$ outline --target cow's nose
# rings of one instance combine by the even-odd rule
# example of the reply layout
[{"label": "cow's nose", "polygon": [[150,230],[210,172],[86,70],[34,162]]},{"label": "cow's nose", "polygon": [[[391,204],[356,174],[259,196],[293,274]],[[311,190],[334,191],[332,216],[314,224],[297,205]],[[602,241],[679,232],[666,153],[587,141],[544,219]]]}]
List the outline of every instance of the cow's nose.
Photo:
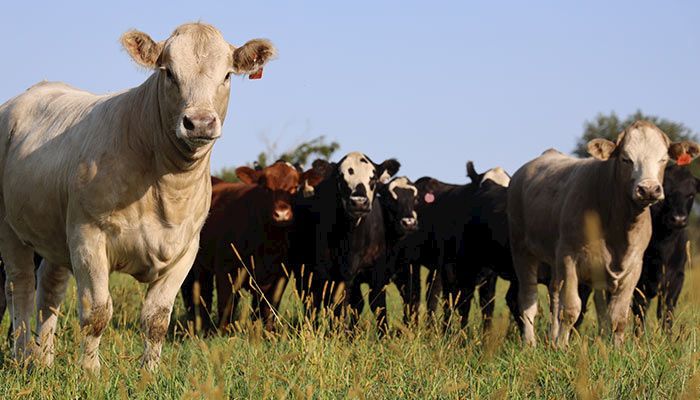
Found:
[{"label": "cow's nose", "polygon": [[369,201],[368,197],[362,196],[351,196],[350,199],[354,206],[359,207],[365,207],[368,205]]},{"label": "cow's nose", "polygon": [[409,217],[407,218],[402,218],[401,221],[401,225],[406,229],[413,229],[417,226],[417,222],[416,218]]},{"label": "cow's nose", "polygon": [[675,225],[685,225],[687,221],[687,215],[674,215],[672,219]]},{"label": "cow's nose", "polygon": [[638,199],[645,201],[650,201],[654,202],[656,201],[663,200],[664,196],[663,188],[659,183],[653,182],[643,182],[638,184],[635,190]]},{"label": "cow's nose", "polygon": [[216,114],[209,112],[195,112],[197,113],[185,114],[183,117],[182,123],[188,134],[192,138],[213,138],[216,134],[217,118]]},{"label": "cow's nose", "polygon": [[287,208],[279,208],[274,211],[273,215],[273,219],[278,222],[286,222],[291,220],[292,218],[292,212],[290,208],[286,207]]}]

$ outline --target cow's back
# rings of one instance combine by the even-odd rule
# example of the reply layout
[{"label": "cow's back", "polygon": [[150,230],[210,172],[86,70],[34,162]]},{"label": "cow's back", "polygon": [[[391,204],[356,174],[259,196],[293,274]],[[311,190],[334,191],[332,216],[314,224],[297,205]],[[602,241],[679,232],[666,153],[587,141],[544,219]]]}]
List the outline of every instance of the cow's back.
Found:
[{"label": "cow's back", "polygon": [[512,178],[508,191],[507,203],[509,226],[514,245],[526,245],[528,251],[547,263],[553,264],[554,260],[557,240],[560,236],[563,220],[568,220],[590,194],[591,187],[595,182],[590,179],[593,159],[578,159],[563,154],[555,150],[548,150],[516,171]]},{"label": "cow's back", "polygon": [[[110,133],[104,130],[104,111],[95,108],[109,108],[103,104],[113,96],[97,96],[62,83],[42,82],[0,106],[0,185],[5,208],[5,218],[25,242],[34,242],[38,250],[46,251],[56,261],[63,263],[68,261],[66,242],[66,214],[70,194],[75,194],[77,182],[90,180],[101,172],[95,159],[107,152]],[[41,229],[29,226],[37,221],[43,225]],[[45,242],[51,242],[54,248],[48,249]]]}]

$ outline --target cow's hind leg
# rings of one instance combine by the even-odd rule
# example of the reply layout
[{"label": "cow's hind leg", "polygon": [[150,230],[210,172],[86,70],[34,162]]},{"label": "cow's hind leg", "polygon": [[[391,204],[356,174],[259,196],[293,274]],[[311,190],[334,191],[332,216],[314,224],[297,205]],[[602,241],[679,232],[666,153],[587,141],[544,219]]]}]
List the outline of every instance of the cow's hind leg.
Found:
[{"label": "cow's hind leg", "polygon": [[493,273],[487,277],[485,281],[481,283],[478,290],[479,296],[479,301],[482,314],[484,332],[491,328],[495,305],[495,297],[497,278],[497,274]]},{"label": "cow's hind leg", "polygon": [[684,262],[679,270],[674,270],[668,269],[663,277],[660,289],[661,294],[658,301],[657,316],[661,323],[664,330],[667,334],[671,333],[674,317],[673,313],[682,289],[685,277],[684,270],[685,263]]},{"label": "cow's hind leg", "polygon": [[190,269],[197,253],[199,242],[198,236],[190,245],[188,250],[176,264],[172,266],[169,271],[150,284],[143,305],[141,313],[141,322],[145,337],[144,353],[142,359],[142,366],[148,370],[156,369],[160,361],[162,345],[168,330],[174,302],[178,292]]},{"label": "cow's hind leg", "polygon": [[[561,286],[561,302],[558,314],[554,308],[553,311],[557,314],[553,314],[553,321],[560,317],[560,329],[556,338],[556,345],[559,347],[567,346],[571,330],[574,324],[577,320],[581,311],[581,301],[578,291],[578,277],[576,269],[576,264],[572,256],[565,255],[558,261],[559,264],[555,269],[553,276],[557,277],[559,273],[564,282]],[[556,277],[553,281],[557,280]]]},{"label": "cow's hind leg", "polygon": [[56,328],[58,316],[58,310],[64,299],[68,282],[71,275],[69,269],[48,263],[46,260],[43,260],[37,272],[38,281],[37,284],[38,295],[37,300],[37,329],[39,342],[38,361],[45,366],[49,366],[53,364],[54,356],[54,336]]},{"label": "cow's hind leg", "polygon": [[33,257],[34,253],[32,248],[23,244],[6,222],[0,226],[0,251],[3,257],[6,275],[5,286],[6,303],[10,313],[13,330],[12,336],[14,340],[13,353],[16,360],[24,361],[33,353],[34,345],[30,325],[30,321],[35,303],[35,278]]},{"label": "cow's hind leg", "polygon": [[537,313],[538,302],[537,297],[538,273],[539,262],[530,253],[522,249],[517,249],[514,245],[513,252],[513,262],[518,280],[518,306],[522,328],[522,339],[524,344],[533,346],[536,345],[536,337],[534,327],[534,323]]},{"label": "cow's hind leg", "polygon": [[[6,275],[2,261],[0,259],[0,324],[4,317],[7,306],[6,296],[5,289],[5,277]],[[11,336],[11,331],[10,334]]]}]

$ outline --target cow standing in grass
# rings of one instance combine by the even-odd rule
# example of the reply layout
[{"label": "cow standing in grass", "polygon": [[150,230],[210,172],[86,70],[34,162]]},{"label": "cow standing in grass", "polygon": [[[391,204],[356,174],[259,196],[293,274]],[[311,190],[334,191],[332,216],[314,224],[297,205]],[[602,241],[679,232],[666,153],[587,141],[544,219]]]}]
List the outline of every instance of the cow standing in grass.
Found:
[{"label": "cow standing in grass", "polygon": [[221,134],[221,125],[226,115],[232,74],[256,74],[276,52],[267,40],[253,40],[238,48],[227,43],[215,27],[199,23],[180,25],[166,41],[156,42],[140,31],[129,31],[120,38],[125,49],[140,66],[156,71],[140,86],[117,94],[96,95],[59,83],[41,82],[0,107],[0,173],[2,200],[0,204],[0,249],[7,271],[7,299],[14,327],[14,356],[21,361],[34,352],[30,321],[34,306],[35,280],[32,260],[34,249],[45,258],[38,272],[37,325],[39,347],[34,355],[40,364],[53,363],[57,310],[62,303],[71,270],[76,279],[80,322],[84,334],[82,364],[87,370],[99,369],[98,343],[112,315],[112,301],[108,287],[110,271],[124,272],[149,285],[141,314],[145,343],[142,364],[149,369],[156,368],[176,295],[194,260],[199,242],[199,233],[208,212],[211,197],[210,158],[213,143]]},{"label": "cow standing in grass", "polygon": [[[642,272],[634,294],[632,309],[635,319],[637,335],[643,331],[647,312],[650,302],[658,295],[657,317],[665,331],[670,332],[673,322],[673,313],[684,282],[686,266],[688,262],[688,223],[690,213],[700,186],[700,181],[691,174],[689,167],[678,165],[668,165],[666,169],[663,186],[664,186],[665,199],[651,207],[652,223],[652,236],[644,255]],[[582,304],[582,316],[585,311],[586,301],[590,294],[590,289],[584,287],[581,291]],[[692,147],[688,149],[692,156],[697,156]]]},{"label": "cow standing in grass", "polygon": [[571,329],[582,308],[577,286],[582,283],[609,294],[607,308],[603,306],[601,319],[610,322],[616,345],[622,342],[634,290],[642,270],[642,258],[651,236],[652,227],[649,206],[664,198],[663,182],[664,168],[669,158],[678,159],[689,152],[697,153],[697,144],[689,142],[671,143],[667,136],[653,124],[645,121],[638,121],[626,128],[615,143],[604,139],[595,139],[589,142],[588,149],[593,158],[579,160],[550,149],[522,167],[513,175],[508,191],[508,211],[511,248],[519,285],[519,305],[523,326],[523,342],[535,345],[534,321],[537,311],[538,266],[543,262],[553,267],[550,285],[551,326],[550,337],[560,346],[567,345]]},{"label": "cow standing in grass", "polygon": [[[395,268],[398,272],[396,282],[405,304],[405,320],[407,324],[415,321],[417,315],[420,298],[420,266],[424,266],[430,270],[428,281],[427,295],[429,318],[433,317],[442,294],[447,300],[444,316],[446,324],[453,315],[451,311],[455,309],[460,312],[462,325],[466,324],[474,289],[484,276],[479,274],[482,266],[473,266],[471,260],[464,260],[462,256],[465,250],[465,230],[471,219],[476,194],[485,176],[492,180],[502,181],[500,170],[496,169],[480,174],[475,172],[471,162],[466,166],[472,182],[462,185],[448,184],[433,178],[425,177],[418,179],[415,184],[418,191],[418,203],[416,207],[420,226],[416,232],[409,235],[400,245]],[[491,299],[490,295],[480,297]]]},{"label": "cow standing in grass", "polygon": [[370,299],[370,307],[376,311],[380,328],[385,332],[388,330],[388,321],[386,311],[386,286],[398,276],[396,269],[396,259],[402,248],[404,240],[417,230],[419,226],[418,216],[415,208],[418,197],[418,190],[408,178],[403,176],[392,179],[388,184],[380,186],[378,193],[379,201],[384,219],[386,247],[385,261],[377,263],[373,272],[373,279],[367,283],[375,287],[371,289],[375,296]]},{"label": "cow standing in grass", "polygon": [[[294,196],[300,187],[313,188],[322,178],[313,169],[302,173],[294,166],[286,162],[279,161],[258,171],[247,167],[240,167],[235,171],[241,183],[229,183],[213,177],[212,201],[208,219],[201,232],[199,250],[194,265],[182,287],[183,298],[191,321],[196,321],[196,316],[201,318],[203,329],[211,331],[211,312],[213,288],[212,283],[216,284],[218,327],[223,330],[230,324],[240,295],[237,291],[243,287],[251,292],[253,299],[253,309],[259,312],[267,328],[271,329],[274,322],[272,311],[277,308],[282,292],[286,285],[287,273],[282,265],[288,262],[288,233],[294,218],[292,209]],[[199,284],[199,291],[194,290],[195,284]]]},{"label": "cow standing in grass", "polygon": [[[308,295],[313,308],[317,309],[323,305],[333,307],[335,314],[339,315],[350,307],[354,315],[363,308],[364,302],[360,288],[361,282],[369,282],[377,264],[385,260],[387,247],[383,214],[376,195],[379,186],[398,171],[400,164],[392,158],[378,165],[362,153],[352,151],[335,164],[329,164],[327,176],[316,188],[315,196],[298,205],[302,217],[292,238],[296,249],[294,258],[297,265],[305,265],[297,280],[299,293]],[[373,290],[369,297],[377,297]],[[377,290],[377,284],[369,286]]]}]

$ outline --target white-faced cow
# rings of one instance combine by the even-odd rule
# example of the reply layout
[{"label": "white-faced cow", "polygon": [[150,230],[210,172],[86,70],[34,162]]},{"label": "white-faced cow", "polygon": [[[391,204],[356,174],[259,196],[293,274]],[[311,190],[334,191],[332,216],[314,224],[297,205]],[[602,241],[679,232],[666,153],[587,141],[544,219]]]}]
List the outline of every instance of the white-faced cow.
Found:
[{"label": "white-faced cow", "polygon": [[[651,207],[652,223],[652,235],[648,246],[644,254],[642,272],[634,294],[632,308],[635,318],[636,333],[641,334],[644,329],[646,315],[650,302],[658,296],[657,316],[664,330],[670,332],[673,324],[674,310],[684,283],[686,265],[688,261],[688,223],[695,196],[700,190],[700,181],[691,174],[689,167],[675,164],[667,165],[663,183],[665,199]],[[590,294],[590,289],[584,286],[580,291],[582,302],[582,316],[585,311],[586,301]],[[689,155],[688,162],[699,153],[693,146],[689,146],[688,151]],[[578,324],[583,318],[579,318]]]},{"label": "white-faced cow", "polygon": [[554,266],[549,287],[552,318],[550,337],[560,346],[567,345],[571,328],[582,310],[577,286],[582,283],[609,294],[607,309],[603,306],[601,320],[610,322],[616,345],[623,341],[632,296],[642,269],[642,258],[651,236],[651,220],[649,206],[664,198],[663,182],[664,168],[669,157],[676,159],[697,145],[689,142],[671,143],[667,136],[653,124],[645,121],[638,121],[626,128],[614,143],[604,139],[594,139],[587,145],[592,158],[579,160],[550,149],[522,167],[513,176],[508,191],[508,217],[514,265],[519,283],[519,307],[522,319],[524,343],[535,345],[534,321],[537,311],[537,271],[541,262]]},{"label": "white-faced cow", "polygon": [[[305,266],[305,273],[297,280],[299,292],[309,294],[314,310],[322,305],[333,306],[338,315],[349,306],[356,311],[362,309],[364,303],[360,289],[360,283],[370,281],[377,262],[384,261],[387,248],[382,207],[378,203],[376,193],[381,185],[398,171],[400,164],[392,158],[378,165],[361,152],[351,152],[339,161],[325,168],[329,176],[315,187],[315,196],[299,203],[295,212],[299,226],[292,238],[292,249],[296,248],[295,264]],[[302,251],[303,247],[311,251]],[[377,285],[369,285],[376,289]],[[371,293],[371,298],[377,297]]]},{"label": "white-faced cow", "polygon": [[32,258],[34,249],[45,258],[38,272],[37,329],[39,337],[38,362],[51,365],[54,355],[53,339],[57,316],[71,271],[76,277],[80,323],[84,331],[82,366],[91,370],[99,368],[98,342],[113,313],[108,284],[110,271],[124,272],[149,285],[141,314],[145,342],[142,364],[149,369],[157,366],[176,294],[197,253],[199,234],[211,201],[210,158],[213,142],[219,137],[227,109],[232,74],[257,74],[276,51],[267,40],[253,40],[238,48],[226,42],[217,28],[196,22],[178,27],[169,38],[158,43],[140,31],[128,31],[120,40],[131,57],[142,66],[155,71],[141,86],[116,94],[96,95],[59,83],[41,82],[0,107],[0,173],[2,200],[0,204],[0,251],[6,264],[8,299],[15,331],[14,356],[22,360],[32,353],[34,341],[29,326],[34,303],[35,281]]}]

